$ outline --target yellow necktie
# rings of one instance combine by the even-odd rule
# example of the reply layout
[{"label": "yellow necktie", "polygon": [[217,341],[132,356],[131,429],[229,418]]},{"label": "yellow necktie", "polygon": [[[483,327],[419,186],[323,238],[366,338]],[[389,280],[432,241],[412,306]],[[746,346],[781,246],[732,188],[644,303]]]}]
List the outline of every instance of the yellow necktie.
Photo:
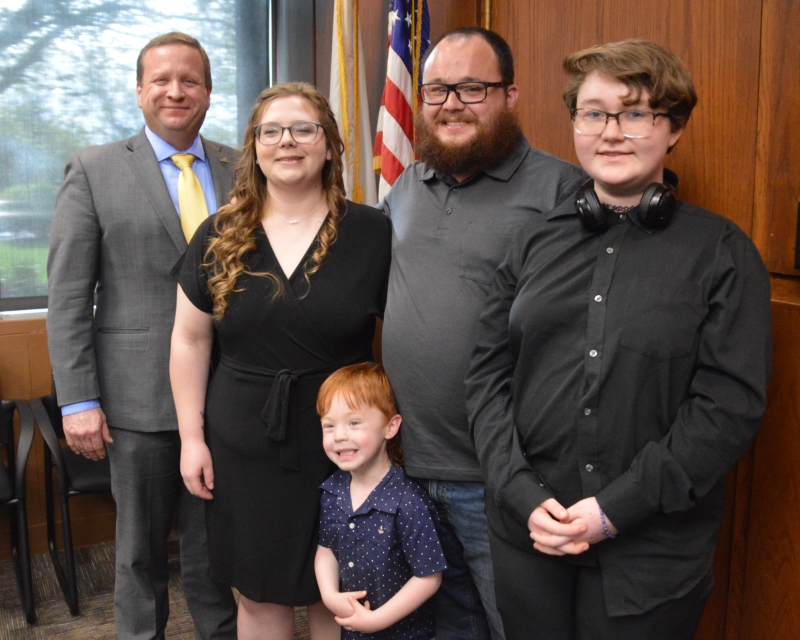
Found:
[{"label": "yellow necktie", "polygon": [[196,156],[190,154],[175,154],[170,157],[174,163],[181,171],[178,181],[178,196],[181,226],[187,241],[190,241],[197,228],[208,216],[208,210],[206,200],[200,182],[191,167]]}]

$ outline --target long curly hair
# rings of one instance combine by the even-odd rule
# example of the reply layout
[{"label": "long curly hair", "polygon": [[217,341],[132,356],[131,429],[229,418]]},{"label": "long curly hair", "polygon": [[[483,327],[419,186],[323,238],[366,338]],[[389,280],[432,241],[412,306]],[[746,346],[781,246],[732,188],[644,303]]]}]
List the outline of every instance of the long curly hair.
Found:
[{"label": "long curly hair", "polygon": [[309,276],[318,271],[330,248],[336,242],[339,222],[345,211],[345,194],[342,158],[344,147],[334,115],[326,98],[312,85],[298,82],[279,85],[264,90],[259,96],[251,112],[243,146],[242,156],[235,169],[236,185],[230,195],[232,203],[222,207],[215,217],[214,226],[218,236],[211,239],[205,254],[204,266],[210,274],[208,285],[214,307],[214,316],[218,321],[224,317],[231,294],[240,290],[236,288],[237,281],[242,274],[265,277],[272,281],[275,298],[283,293],[281,281],[275,273],[250,271],[245,262],[245,257],[256,249],[256,231],[261,224],[264,207],[268,199],[267,180],[257,163],[254,128],[260,121],[266,108],[273,100],[286,97],[302,97],[316,109],[331,158],[325,162],[322,171],[322,183],[329,214],[320,230],[316,247],[311,256],[302,266],[306,283],[310,287]]}]

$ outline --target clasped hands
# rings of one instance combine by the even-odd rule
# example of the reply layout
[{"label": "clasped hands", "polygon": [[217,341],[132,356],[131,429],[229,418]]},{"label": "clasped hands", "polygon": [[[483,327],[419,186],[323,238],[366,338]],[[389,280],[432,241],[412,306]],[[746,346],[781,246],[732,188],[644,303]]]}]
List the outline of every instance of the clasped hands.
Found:
[{"label": "clasped hands", "polygon": [[[554,498],[547,499],[535,509],[528,518],[528,528],[536,550],[546,554],[560,556],[569,554],[574,555],[584,553],[590,546],[607,538],[600,515],[600,507],[595,497],[589,497],[574,504],[567,510]],[[611,534],[616,534],[617,530],[606,515],[606,524]]]},{"label": "clasped hands", "polygon": [[363,591],[337,593],[334,597],[335,601],[326,604],[335,615],[335,621],[345,629],[351,631],[357,631],[361,633],[374,633],[387,627],[378,618],[375,611],[371,610],[369,601],[365,601],[363,606],[359,600],[367,597],[367,591]]}]

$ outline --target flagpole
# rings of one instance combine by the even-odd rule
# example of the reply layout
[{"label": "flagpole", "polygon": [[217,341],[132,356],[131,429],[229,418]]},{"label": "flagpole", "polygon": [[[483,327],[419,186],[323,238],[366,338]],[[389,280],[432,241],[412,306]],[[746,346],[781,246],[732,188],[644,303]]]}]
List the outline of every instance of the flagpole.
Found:
[{"label": "flagpole", "polygon": [[483,0],[482,7],[482,14],[481,19],[483,28],[491,31],[492,0]]}]

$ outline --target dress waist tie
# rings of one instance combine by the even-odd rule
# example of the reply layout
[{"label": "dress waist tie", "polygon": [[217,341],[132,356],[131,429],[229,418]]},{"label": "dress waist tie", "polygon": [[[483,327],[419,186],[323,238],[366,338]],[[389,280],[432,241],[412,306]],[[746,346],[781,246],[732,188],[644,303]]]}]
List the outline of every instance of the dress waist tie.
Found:
[{"label": "dress waist tie", "polygon": [[275,370],[237,361],[222,354],[219,366],[226,368],[238,377],[253,380],[273,380],[272,385],[260,417],[266,428],[266,437],[280,444],[280,459],[281,467],[288,470],[300,471],[300,465],[297,434],[294,428],[297,418],[293,390],[298,380],[309,381],[324,381],[339,365],[295,371],[287,369]]}]

